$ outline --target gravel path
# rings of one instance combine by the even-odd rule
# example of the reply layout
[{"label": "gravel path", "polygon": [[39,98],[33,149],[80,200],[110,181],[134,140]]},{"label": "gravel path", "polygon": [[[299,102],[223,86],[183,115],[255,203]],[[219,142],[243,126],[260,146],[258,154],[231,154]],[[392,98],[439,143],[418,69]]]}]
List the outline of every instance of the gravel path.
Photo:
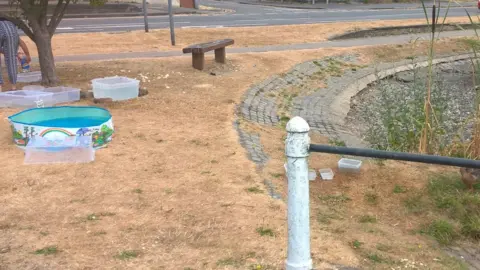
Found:
[{"label": "gravel path", "polygon": [[[348,114],[347,121],[348,128],[361,135],[365,141],[373,143],[377,146],[383,147],[388,145],[387,137],[386,122],[391,125],[395,125],[400,132],[418,134],[419,130],[414,129],[419,126],[413,122],[423,117],[423,102],[425,94],[427,71],[426,67],[417,70],[401,72],[390,78],[382,80],[363,90],[351,99],[351,109]],[[444,133],[442,143],[451,142],[458,133],[463,141],[471,137],[472,123],[468,120],[474,111],[475,96],[471,61],[463,60],[450,63],[440,64],[434,68],[434,86],[432,90],[432,102],[437,112],[438,126]]]}]

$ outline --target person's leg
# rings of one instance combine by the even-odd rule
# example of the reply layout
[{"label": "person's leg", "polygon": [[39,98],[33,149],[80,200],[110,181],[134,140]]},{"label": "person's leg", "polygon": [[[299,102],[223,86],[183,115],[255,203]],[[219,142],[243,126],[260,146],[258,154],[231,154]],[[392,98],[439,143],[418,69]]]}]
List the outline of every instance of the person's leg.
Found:
[{"label": "person's leg", "polygon": [[[0,21],[0,40],[1,54],[4,54],[4,50],[5,36],[5,26],[3,21]],[[4,85],[3,77],[3,73],[1,67],[1,56],[0,58],[0,92],[4,91],[3,90],[3,83]]]},{"label": "person's leg", "polygon": [[16,90],[17,74],[18,70],[17,63],[17,55],[19,43],[19,38],[18,33],[16,27],[13,23],[7,22],[5,25],[5,39],[3,49],[4,47],[5,66],[6,64],[9,80],[12,85],[12,90]]}]

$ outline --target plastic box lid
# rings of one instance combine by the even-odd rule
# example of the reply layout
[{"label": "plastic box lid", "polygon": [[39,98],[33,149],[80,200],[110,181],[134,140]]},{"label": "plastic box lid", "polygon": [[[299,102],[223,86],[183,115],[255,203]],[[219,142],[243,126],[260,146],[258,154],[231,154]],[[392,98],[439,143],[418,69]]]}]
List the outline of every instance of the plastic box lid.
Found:
[{"label": "plastic box lid", "polygon": [[95,157],[95,150],[93,149],[91,136],[69,136],[62,140],[55,140],[57,141],[48,140],[42,137],[34,137],[28,142],[25,148],[25,155],[24,164],[41,164],[64,163],[85,163],[94,161]]}]

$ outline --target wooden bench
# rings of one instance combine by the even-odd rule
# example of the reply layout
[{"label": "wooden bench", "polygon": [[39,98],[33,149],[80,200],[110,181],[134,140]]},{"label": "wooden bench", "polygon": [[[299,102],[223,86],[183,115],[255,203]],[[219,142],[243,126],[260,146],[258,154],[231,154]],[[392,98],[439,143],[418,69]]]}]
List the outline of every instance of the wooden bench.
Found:
[{"label": "wooden bench", "polygon": [[202,70],[204,69],[204,54],[209,51],[214,50],[215,52],[215,61],[219,63],[225,63],[226,56],[225,47],[234,44],[234,39],[224,39],[205,43],[190,45],[189,47],[183,48],[183,53],[192,53],[192,64],[195,69]]}]

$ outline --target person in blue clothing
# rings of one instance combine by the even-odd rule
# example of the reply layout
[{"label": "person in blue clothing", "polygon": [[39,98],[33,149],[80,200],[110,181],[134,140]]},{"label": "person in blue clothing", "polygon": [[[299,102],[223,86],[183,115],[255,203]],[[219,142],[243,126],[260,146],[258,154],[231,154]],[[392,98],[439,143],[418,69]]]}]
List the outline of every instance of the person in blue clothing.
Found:
[{"label": "person in blue clothing", "polygon": [[[12,90],[16,90],[17,76],[18,69],[17,62],[17,56],[19,45],[25,54],[27,62],[30,63],[31,59],[29,51],[25,43],[20,39],[18,34],[17,27],[11,22],[5,19],[0,19],[0,42],[1,52],[4,56],[9,80],[12,86],[11,87]],[[3,89],[3,85],[4,83],[1,71],[0,74],[0,93]],[[0,72],[1,70],[1,63],[0,65]]]}]

